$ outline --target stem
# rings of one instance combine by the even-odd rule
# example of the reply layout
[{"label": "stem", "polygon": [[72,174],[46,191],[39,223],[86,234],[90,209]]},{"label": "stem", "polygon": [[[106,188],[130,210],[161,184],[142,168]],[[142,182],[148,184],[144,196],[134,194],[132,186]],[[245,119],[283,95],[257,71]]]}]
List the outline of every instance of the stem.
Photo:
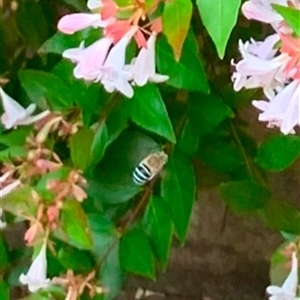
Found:
[{"label": "stem", "polygon": [[106,119],[109,114],[112,110],[118,103],[121,98],[121,95],[118,93],[114,93],[110,98],[110,99],[108,102],[108,103],[101,113],[99,119],[98,118],[98,123],[95,129],[95,133],[97,131],[102,124]]},{"label": "stem", "polygon": [[230,125],[234,138],[237,143],[239,147],[245,162],[246,166],[246,167],[248,171],[251,176],[251,177],[255,177],[254,176],[251,166],[244,148],[242,143],[237,132],[235,127],[232,120],[231,122],[230,120]]}]

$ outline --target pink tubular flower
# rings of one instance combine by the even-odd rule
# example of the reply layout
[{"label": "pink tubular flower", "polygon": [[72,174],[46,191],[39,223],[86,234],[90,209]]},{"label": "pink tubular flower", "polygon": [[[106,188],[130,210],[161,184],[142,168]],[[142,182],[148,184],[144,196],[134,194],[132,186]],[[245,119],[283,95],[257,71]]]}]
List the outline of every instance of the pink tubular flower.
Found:
[{"label": "pink tubular flower", "polygon": [[76,14],[72,14],[64,16],[60,19],[57,26],[60,31],[67,34],[72,34],[78,31],[86,28],[92,26],[96,28],[99,27],[105,27],[112,20],[106,20],[104,21],[100,19],[100,15],[98,14],[78,13],[74,13]]},{"label": "pink tubular flower", "polygon": [[132,26],[129,30],[121,39],[110,51],[106,60],[104,64],[101,68],[102,71],[98,79],[104,86],[107,91],[110,92],[117,90],[130,99],[133,95],[133,90],[131,86],[128,81],[132,79],[132,74],[129,72],[124,70],[125,64],[125,59],[126,49],[131,39],[138,29],[138,26]]},{"label": "pink tubular flower", "polygon": [[112,0],[102,0],[102,3],[101,16],[103,20],[107,20],[115,16],[118,11],[119,8],[117,4]]},{"label": "pink tubular flower", "polygon": [[2,88],[0,88],[0,93],[2,100],[4,110],[4,114],[1,117],[1,121],[7,130],[17,126],[22,125],[28,125],[34,123],[39,120],[45,117],[49,114],[49,111],[47,110],[35,116],[31,116],[36,109],[36,105],[32,104],[25,109],[18,103],[4,92]]},{"label": "pink tubular flower", "polygon": [[252,102],[254,106],[263,111],[259,116],[259,120],[267,122],[269,127],[273,127],[275,126],[280,127],[281,132],[285,134],[294,133],[294,127],[300,124],[300,80],[294,80],[294,81],[281,90],[274,98],[270,99],[270,102],[262,101],[257,101],[255,100]]},{"label": "pink tubular flower", "polygon": [[288,76],[293,78],[294,79],[300,79],[300,38],[298,37],[294,37],[286,35],[281,35],[280,37],[282,42],[281,53],[285,53],[289,56],[289,60],[286,65],[284,71],[287,75]]},{"label": "pink tubular flower", "polygon": [[147,48],[142,48],[137,57],[133,61],[131,65],[129,65],[129,69],[133,75],[133,79],[136,85],[141,86],[145,85],[148,81],[157,83],[162,82],[168,80],[169,76],[158,74],[155,71],[155,50],[156,32],[153,32],[149,38],[147,42]]}]

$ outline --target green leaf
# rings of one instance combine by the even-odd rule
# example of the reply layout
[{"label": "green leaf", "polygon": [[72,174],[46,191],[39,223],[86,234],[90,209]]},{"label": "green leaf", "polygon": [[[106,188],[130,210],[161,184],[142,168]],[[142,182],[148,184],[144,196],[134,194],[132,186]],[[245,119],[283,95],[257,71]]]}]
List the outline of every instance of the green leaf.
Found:
[{"label": "green leaf", "polygon": [[300,211],[295,207],[285,202],[281,201],[270,201],[266,207],[264,211],[267,225],[277,230],[286,232],[299,235],[300,233]]},{"label": "green leaf", "polygon": [[59,250],[57,256],[58,260],[65,269],[71,269],[76,272],[82,273],[87,272],[92,270],[93,264],[90,257],[89,252],[82,250],[77,249],[69,246],[65,246]]},{"label": "green leaf", "polygon": [[9,300],[10,298],[10,290],[8,284],[2,279],[0,279],[0,299],[5,300]]},{"label": "green leaf", "polygon": [[103,121],[97,129],[96,133],[95,133],[91,147],[91,160],[90,164],[92,165],[96,165],[102,158],[107,147],[108,135],[106,124]]},{"label": "green leaf", "polygon": [[101,262],[101,267],[97,276],[100,280],[102,284],[108,291],[102,295],[99,299],[107,300],[111,300],[115,298],[119,292],[121,288],[123,280],[123,276],[120,265],[119,256],[119,233],[112,222],[106,218],[103,214],[97,213],[88,214],[88,218],[93,238],[94,244],[93,251],[92,251],[95,256],[98,263]]},{"label": "green leaf", "polygon": [[259,147],[258,152],[256,158],[256,162],[264,169],[270,171],[278,172],[283,170],[287,168],[293,164],[300,155],[300,137],[296,136],[288,135],[286,136],[280,135],[276,136],[272,136],[263,142],[263,144]]},{"label": "green leaf", "polygon": [[102,300],[113,300],[118,294],[121,289],[123,281],[123,275],[120,264],[119,253],[119,241],[114,246],[109,252],[106,258],[101,265],[101,269],[99,273],[99,277],[104,287],[108,289],[108,292],[104,293]]},{"label": "green leaf", "polygon": [[169,257],[172,238],[172,232],[173,228],[172,224],[172,220],[169,212],[170,208],[164,201],[162,198],[152,197],[150,202],[148,205],[147,210],[144,217],[143,222],[145,230],[149,237],[154,250],[155,256],[158,258],[162,265],[165,271],[168,261]]},{"label": "green leaf", "polygon": [[21,84],[26,93],[31,101],[36,104],[42,109],[48,108],[48,104],[52,110],[59,110],[66,109],[72,107],[73,101],[70,95],[70,90],[68,87],[61,79],[54,75],[43,71],[31,70],[20,70],[18,74]]},{"label": "green leaf", "polygon": [[79,12],[81,11],[85,11],[86,9],[86,1],[84,0],[64,0],[62,1],[69,5],[73,7],[79,11]]},{"label": "green leaf", "polygon": [[241,181],[231,181],[221,184],[218,188],[221,195],[223,199],[226,203],[232,210],[241,212],[252,211],[263,208],[271,197],[270,192],[263,187],[257,183],[251,180],[245,180]]},{"label": "green leaf", "polygon": [[24,147],[16,146],[12,146],[10,147],[5,149],[1,151],[0,152],[0,161],[4,162],[5,161],[10,161],[11,159],[18,158],[22,157],[23,158],[27,156],[27,151]]},{"label": "green leaf", "polygon": [[226,46],[232,30],[237,21],[239,10],[241,4],[241,0],[233,0],[229,3],[225,0],[210,1],[196,0],[196,2],[202,21],[213,41],[217,49],[218,54],[221,59],[224,57]]},{"label": "green leaf", "polygon": [[300,137],[296,136],[288,135],[273,135],[263,142],[263,144],[259,147],[258,152],[256,158],[256,162],[264,169],[268,171],[279,172],[286,169],[294,163],[296,159],[300,157]]},{"label": "green leaf", "polygon": [[39,2],[32,0],[26,0],[28,1],[23,1],[19,3],[18,8],[16,12],[16,17],[18,28],[24,39],[24,41],[33,46],[36,47],[40,46],[47,38],[48,34],[48,27],[46,17],[41,7]]},{"label": "green leaf", "polygon": [[184,0],[174,0],[165,3],[163,12],[162,16],[163,20],[163,32],[166,36],[169,43],[172,46],[177,62],[180,58],[182,49],[184,41],[186,37],[190,26],[190,22],[192,14],[192,2]]},{"label": "green leaf", "polygon": [[193,205],[196,195],[196,185],[193,168],[191,162],[180,153],[175,151],[170,158],[165,168],[165,173],[162,182],[162,197],[170,205],[174,225],[178,235],[179,240],[183,243],[186,237],[191,214]]},{"label": "green leaf", "polygon": [[25,126],[27,127],[23,127],[17,128],[12,131],[6,134],[2,134],[1,136],[0,143],[10,147],[11,146],[20,146],[20,147],[24,145],[27,137],[30,133],[32,130],[33,129],[29,126]]},{"label": "green leaf", "polygon": [[296,34],[298,36],[300,36],[300,13],[299,9],[298,9],[291,7],[282,6],[277,4],[272,4],[273,8],[283,17],[286,22],[292,29]]},{"label": "green leaf", "polygon": [[200,136],[195,128],[191,126],[191,124],[189,120],[187,120],[183,128],[178,144],[179,149],[183,152],[188,155],[190,155],[194,154],[197,150]]},{"label": "green leaf", "polygon": [[108,134],[108,144],[112,143],[121,133],[122,131],[128,127],[128,121],[130,117],[131,111],[131,103],[132,99],[130,100],[124,98],[118,103],[113,110],[109,115],[106,121],[106,123]]},{"label": "green leaf", "polygon": [[[244,166],[244,159],[241,153],[239,148],[233,143],[229,140],[223,140],[213,137],[214,139],[213,143],[208,145],[202,145],[201,143],[202,141],[200,137],[200,145],[197,154],[205,164],[211,167],[220,172],[231,172],[240,168]],[[205,136],[204,135],[203,141],[205,142]]]},{"label": "green leaf", "polygon": [[120,263],[122,268],[127,271],[135,274],[144,276],[154,280],[155,275],[154,256],[150,244],[147,237],[144,232],[138,229],[134,229],[124,235],[120,243]]},{"label": "green leaf", "polygon": [[24,215],[36,215],[36,204],[32,199],[32,188],[28,186],[25,185],[21,187],[18,187],[7,195],[3,197],[1,197],[1,206],[5,211],[9,211],[11,213],[15,215],[21,214]]},{"label": "green leaf", "polygon": [[195,91],[201,91],[204,93],[209,93],[209,87],[203,65],[199,56],[198,49],[197,41],[191,29],[184,43],[181,57],[179,61],[177,62],[174,57],[173,52],[171,47],[164,36],[161,36],[157,41],[156,45],[157,55],[157,66],[159,73],[169,75],[169,79],[166,83],[171,86],[181,89],[185,89]]},{"label": "green leaf", "polygon": [[[0,273],[2,273],[9,264],[9,258],[8,256],[6,243],[5,243],[3,235],[0,232]],[[1,297],[0,299],[2,299]]]},{"label": "green leaf", "polygon": [[189,98],[188,109],[188,113],[191,125],[195,131],[201,134],[206,134],[212,132],[214,128],[226,119],[234,117],[233,111],[220,99],[219,95],[212,91],[211,94],[207,95],[198,93],[191,94]]},{"label": "green leaf", "polygon": [[110,248],[119,238],[118,232],[113,223],[102,214],[100,213],[92,213],[87,215],[89,224],[91,231],[94,243],[93,244],[93,253],[95,256],[97,261],[102,261],[105,257]]},{"label": "green leaf", "polygon": [[75,247],[82,249],[90,250],[93,245],[90,230],[88,226],[86,215],[81,206],[77,201],[73,200],[68,200],[70,201],[65,201],[63,207],[61,211],[61,216],[60,221],[62,230],[65,236],[66,242]]},{"label": "green leaf", "polygon": [[176,141],[175,135],[164,103],[159,92],[157,87],[153,85],[148,84],[147,86],[141,87],[136,88],[134,96],[132,100],[131,115],[131,119],[137,124],[143,128],[150,131],[155,133],[167,139],[173,143],[177,142]]},{"label": "green leaf", "polygon": [[[52,53],[61,55],[65,50],[72,48],[77,48],[84,39],[85,43],[85,46],[87,46],[93,42],[101,37],[101,31],[97,28],[92,27],[76,32],[71,35],[62,33],[58,31],[41,46],[38,52],[41,53]],[[72,1],[74,0],[69,0]]]},{"label": "green leaf", "polygon": [[91,149],[94,137],[94,132],[89,128],[81,128],[80,130],[73,135],[71,137],[69,141],[70,144],[71,158],[75,166],[80,169],[84,171],[87,167],[89,164],[91,157]]},{"label": "green leaf", "polygon": [[161,151],[161,147],[151,138],[139,132],[133,130],[127,129],[108,147],[103,158],[94,170],[95,176],[88,181],[88,194],[93,198],[96,204],[101,206],[102,203],[106,203],[115,204],[125,202],[130,199],[140,191],[141,187],[134,184],[132,177],[134,169],[140,162],[144,158],[151,153]]}]

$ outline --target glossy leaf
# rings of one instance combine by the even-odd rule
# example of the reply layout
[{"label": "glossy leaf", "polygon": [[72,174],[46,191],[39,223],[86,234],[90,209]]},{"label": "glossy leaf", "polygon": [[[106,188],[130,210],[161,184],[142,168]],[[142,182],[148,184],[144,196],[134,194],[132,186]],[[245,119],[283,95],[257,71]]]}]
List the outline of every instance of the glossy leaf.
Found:
[{"label": "glossy leaf", "polygon": [[0,143],[5,145],[8,146],[23,146],[26,140],[27,136],[28,136],[32,129],[29,125],[28,127],[21,127],[9,132],[9,133],[1,135]]},{"label": "glossy leaf", "polygon": [[180,153],[175,151],[170,158],[164,170],[165,173],[162,180],[162,197],[169,205],[171,209],[172,218],[179,240],[183,243],[186,237],[191,214],[193,205],[196,195],[196,186],[193,168],[191,162]]},{"label": "glossy leaf", "polygon": [[169,257],[172,238],[172,234],[173,228],[172,220],[169,212],[170,208],[164,201],[162,198],[156,197],[152,197],[150,202],[148,205],[143,221],[144,226],[154,250],[155,255],[161,263],[165,271],[168,261]]},{"label": "glossy leaf", "polygon": [[47,53],[62,54],[66,50],[70,48],[77,48],[84,39],[86,46],[93,42],[101,37],[101,32],[97,29],[91,27],[80,31],[75,33],[71,35],[65,34],[58,31],[41,46],[38,53]]},{"label": "glossy leaf", "polygon": [[73,200],[68,200],[70,201],[65,201],[61,213],[60,222],[63,233],[63,237],[67,243],[80,249],[87,249],[87,250],[91,249],[93,245],[90,230],[88,226],[86,215],[81,206],[77,201]]},{"label": "glossy leaf", "polygon": [[19,3],[18,8],[16,12],[16,17],[18,28],[22,35],[25,41],[29,44],[35,47],[39,46],[46,40],[48,33],[47,19],[43,11],[39,2],[32,0],[26,0],[28,1],[23,1]]},{"label": "glossy leaf", "polygon": [[0,234],[0,272],[1,274],[4,270],[9,264],[9,257],[7,251],[7,246],[4,240],[4,238],[2,234]]},{"label": "glossy leaf", "polygon": [[237,21],[239,10],[241,4],[241,0],[233,0],[229,3],[225,0],[209,1],[201,0],[197,0],[196,2],[202,21],[214,43],[217,49],[218,54],[221,59],[224,57],[226,46],[230,36],[232,30]]},{"label": "glossy leaf", "polygon": [[99,276],[104,287],[108,289],[108,292],[103,294],[102,299],[105,300],[113,300],[118,294],[121,289],[124,278],[123,273],[121,269],[119,255],[119,243],[116,243],[112,249],[109,252],[106,258],[101,265],[101,269],[99,273]]},{"label": "glossy leaf", "polygon": [[212,132],[214,128],[226,119],[234,117],[233,111],[221,100],[219,95],[212,91],[211,94],[207,95],[200,93],[195,93],[189,96],[188,113],[191,125],[194,130],[201,134],[206,134]]},{"label": "glossy leaf", "polygon": [[176,138],[165,106],[157,87],[154,85],[147,85],[143,87],[137,88],[136,87],[134,96],[132,100],[131,115],[131,119],[137,124],[143,128],[163,137],[174,143],[176,142]]},{"label": "glossy leaf", "polygon": [[284,231],[290,233],[300,235],[300,211],[295,207],[285,202],[281,201],[270,201],[264,210],[265,214],[266,222],[269,226],[277,230]]},{"label": "glossy leaf", "polygon": [[257,183],[251,180],[244,180],[242,181],[231,181],[223,183],[219,186],[219,190],[222,197],[225,202],[229,207],[229,208],[233,210],[242,212],[251,211],[263,208],[266,204],[270,198],[270,192],[263,187]]},{"label": "glossy leaf", "polygon": [[296,159],[300,157],[300,137],[296,136],[289,135],[285,136],[281,135],[272,136],[264,141],[262,145],[259,147],[258,152],[256,158],[256,162],[264,169],[270,171],[278,172],[283,170],[287,168],[294,163]]},{"label": "glossy leaf", "polygon": [[174,0],[165,3],[163,12],[162,16],[163,20],[163,32],[166,36],[170,45],[172,46],[174,52],[175,58],[178,61],[180,58],[183,45],[184,41],[186,37],[190,26],[190,22],[192,14],[192,2],[184,0]]},{"label": "glossy leaf", "polygon": [[296,35],[300,36],[300,21],[299,23],[300,17],[300,12],[298,7],[297,9],[295,8],[286,6],[282,6],[277,4],[273,4],[274,9],[283,17],[285,22],[289,25],[296,34]]},{"label": "glossy leaf", "polygon": [[219,139],[215,138],[210,145],[201,145],[201,138],[199,148],[197,153],[200,159],[206,164],[211,167],[220,172],[232,172],[244,166],[245,162],[240,150],[235,144],[228,140]]},{"label": "glossy leaf", "polygon": [[72,105],[73,101],[70,96],[70,91],[68,87],[61,79],[54,75],[43,71],[31,70],[20,70],[18,74],[20,81],[22,86],[29,98],[32,102],[37,104],[41,109],[46,109],[49,105],[52,110],[60,110],[70,108]]},{"label": "glossy leaf", "polygon": [[209,93],[209,87],[203,65],[199,56],[197,41],[191,29],[184,43],[181,57],[178,62],[176,61],[171,47],[164,36],[162,36],[158,39],[156,44],[157,56],[157,66],[159,73],[169,75],[170,77],[166,84],[181,89],[185,89],[195,91],[201,91],[204,93]]},{"label": "glossy leaf", "polygon": [[93,140],[91,147],[91,163],[92,165],[96,165],[102,158],[104,154],[107,144],[108,137],[107,128],[105,123],[101,123],[100,126],[98,126],[95,134]]},{"label": "glossy leaf", "polygon": [[102,203],[106,203],[115,204],[125,202],[129,200],[141,190],[141,187],[134,184],[132,177],[135,168],[141,160],[151,153],[161,150],[158,144],[151,138],[137,131],[127,129],[123,132],[107,149],[103,158],[94,171],[96,177],[89,182],[88,187],[88,192],[98,206]]},{"label": "glossy leaf", "polygon": [[57,256],[58,261],[63,265],[65,269],[71,269],[76,272],[82,273],[87,272],[92,270],[93,264],[90,257],[89,252],[82,250],[81,250],[68,246],[64,247],[63,247],[58,251]]},{"label": "glossy leaf", "polygon": [[36,204],[32,199],[32,188],[28,186],[25,185],[21,187],[18,187],[10,193],[7,195],[3,197],[1,197],[1,206],[5,211],[9,211],[11,213],[17,216],[20,212],[23,215],[35,215],[36,213]]},{"label": "glossy leaf", "polygon": [[94,133],[91,129],[87,128],[83,128],[78,131],[78,132],[71,136],[70,140],[70,144],[71,158],[73,162],[76,167],[82,170],[86,169],[90,161],[91,157],[91,149],[94,137]]},{"label": "glossy leaf", "polygon": [[2,279],[0,281],[0,299],[7,300],[11,299],[10,298],[10,288],[6,282]]},{"label": "glossy leaf", "polygon": [[120,243],[120,262],[123,269],[127,271],[135,274],[144,276],[149,278],[154,279],[155,277],[154,256],[148,239],[144,232],[138,229],[134,229],[124,235]]},{"label": "glossy leaf", "polygon": [[189,120],[187,120],[183,128],[179,141],[178,146],[180,150],[188,155],[190,155],[194,154],[197,150],[199,141],[199,137],[200,137],[197,131],[191,124]]}]

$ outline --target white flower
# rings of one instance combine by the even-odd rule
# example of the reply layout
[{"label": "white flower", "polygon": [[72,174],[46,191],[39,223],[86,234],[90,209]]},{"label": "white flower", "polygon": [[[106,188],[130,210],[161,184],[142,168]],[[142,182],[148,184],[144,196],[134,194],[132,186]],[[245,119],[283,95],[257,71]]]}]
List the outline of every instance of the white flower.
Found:
[{"label": "white flower", "polygon": [[259,101],[253,100],[253,105],[263,111],[259,116],[259,120],[269,122],[268,127],[273,127],[275,126],[280,127],[281,132],[285,134],[294,133],[294,127],[300,124],[300,78],[299,80],[295,80],[289,84],[278,93],[274,98],[270,99],[270,102],[263,101]]},{"label": "white flower", "polygon": [[129,69],[133,75],[133,79],[136,85],[141,86],[145,85],[148,81],[157,83],[165,81],[169,79],[169,76],[165,75],[157,74],[155,71],[155,50],[156,32],[153,32],[147,41],[147,49],[142,47],[137,57],[133,61],[129,67]]},{"label": "white flower", "polygon": [[243,59],[235,64],[232,62],[236,69],[232,76],[232,80],[234,81],[234,89],[238,92],[242,87],[251,88],[263,87],[265,94],[275,95],[272,91],[285,84],[287,79],[283,71],[285,66],[289,59],[287,54],[282,54],[274,58],[276,51],[274,48],[275,43],[279,40],[279,36],[276,34],[266,38],[264,42],[256,42],[252,39],[251,43],[247,42],[244,44],[240,39],[239,44],[239,49]]},{"label": "white flower", "polygon": [[267,287],[267,293],[271,295],[268,300],[296,300],[300,299],[299,297],[296,297],[297,288],[298,282],[298,260],[296,256],[296,252],[293,252],[292,257],[292,266],[290,274],[288,276],[282,286],[282,287],[275,286],[271,286]]},{"label": "white flower", "polygon": [[298,0],[251,0],[245,2],[242,6],[242,11],[245,17],[249,19],[253,19],[261,22],[270,24],[277,32],[288,33],[291,31],[289,27],[285,25],[283,17],[273,9],[272,4],[277,4],[283,6],[288,6],[288,2],[293,3],[295,7],[299,6]]},{"label": "white flower", "polygon": [[27,285],[30,292],[35,292],[41,288],[45,288],[49,286],[50,279],[46,278],[47,265],[46,254],[46,242],[44,242],[41,248],[39,253],[34,260],[31,265],[26,275],[22,274],[21,275],[19,279],[22,284]]},{"label": "white flower", "polygon": [[138,26],[132,26],[127,32],[120,40],[110,51],[104,63],[103,67],[101,67],[101,73],[98,78],[104,86],[107,91],[110,92],[117,90],[129,98],[133,97],[133,90],[131,86],[128,81],[132,79],[132,73],[124,70],[125,64],[125,59],[126,49],[131,39],[138,29]]},{"label": "white flower", "polygon": [[43,118],[49,114],[49,111],[47,110],[35,116],[31,116],[33,112],[37,109],[35,104],[30,105],[25,109],[18,103],[4,92],[2,88],[0,88],[0,93],[2,100],[4,110],[4,114],[1,117],[1,121],[6,129],[10,129],[14,127],[21,125],[26,125],[31,124]]},{"label": "white flower", "polygon": [[91,10],[97,9],[102,7],[103,5],[102,6],[102,1],[100,0],[88,0],[87,5],[87,7]]},{"label": "white flower", "polygon": [[77,63],[77,65],[74,69],[74,76],[77,78],[82,78],[86,80],[96,80],[102,72],[100,68],[103,64],[107,56],[108,51],[113,41],[111,38],[103,38],[98,40],[91,45],[85,48],[83,43],[80,44],[79,48],[75,48],[69,49],[63,52],[63,57],[67,58]]}]

